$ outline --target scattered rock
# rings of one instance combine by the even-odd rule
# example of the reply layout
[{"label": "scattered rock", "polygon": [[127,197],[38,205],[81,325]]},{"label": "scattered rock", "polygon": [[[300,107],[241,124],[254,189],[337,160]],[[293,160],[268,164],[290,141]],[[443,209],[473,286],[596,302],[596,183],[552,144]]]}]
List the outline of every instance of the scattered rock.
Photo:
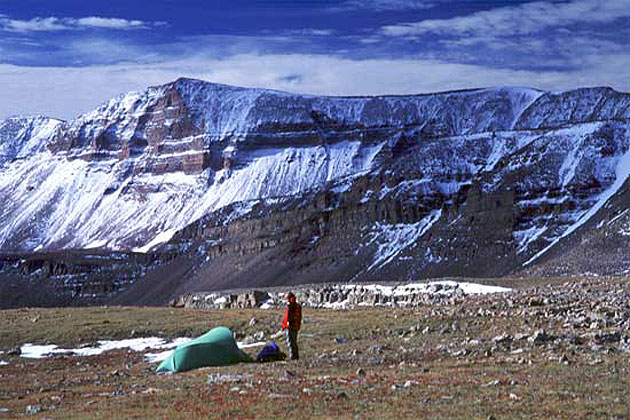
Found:
[{"label": "scattered rock", "polygon": [[508,334],[502,334],[498,336],[495,336],[492,341],[498,344],[504,344],[509,343],[513,341],[514,337]]},{"label": "scattered rock", "polygon": [[366,361],[371,365],[380,365],[384,363],[384,362],[383,358],[379,357],[371,357]]},{"label": "scattered rock", "polygon": [[348,341],[349,340],[342,336],[338,336],[337,338],[336,336],[334,340],[336,344],[344,344],[348,342]]},{"label": "scattered rock", "polygon": [[27,405],[25,412],[29,415],[35,415],[42,411],[41,406],[37,405]]},{"label": "scattered rock", "polygon": [[272,399],[290,399],[294,397],[290,395],[289,395],[273,393],[269,393],[268,395],[267,393],[267,398]]},{"label": "scattered rock", "polygon": [[555,337],[546,333],[544,330],[536,330],[528,339],[528,341],[532,343],[537,345],[555,340]]},{"label": "scattered rock", "polygon": [[494,380],[482,385],[482,387],[494,387],[500,385],[500,381],[498,380]]},{"label": "scattered rock", "polygon": [[209,374],[206,383],[209,385],[225,383],[230,382],[240,382],[244,380],[249,379],[254,376],[250,374]]},{"label": "scattered rock", "polygon": [[599,344],[612,343],[616,343],[620,341],[621,339],[621,333],[618,331],[614,333],[596,334],[594,338],[595,342]]},{"label": "scattered rock", "polygon": [[388,349],[385,347],[387,346],[377,345],[373,345],[368,348],[368,352],[374,354],[382,354],[384,350]]},{"label": "scattered rock", "polygon": [[9,356],[17,356],[21,355],[21,349],[18,345],[18,347],[10,348],[12,349],[8,350],[6,354]]}]

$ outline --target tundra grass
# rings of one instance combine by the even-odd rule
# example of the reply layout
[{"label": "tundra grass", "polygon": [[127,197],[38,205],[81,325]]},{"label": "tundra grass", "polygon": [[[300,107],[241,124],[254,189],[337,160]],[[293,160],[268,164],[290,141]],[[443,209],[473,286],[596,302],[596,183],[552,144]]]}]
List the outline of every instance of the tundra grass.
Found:
[{"label": "tundra grass", "polygon": [[[278,330],[283,310],[205,310],[113,307],[5,310],[0,312],[0,358],[10,364],[0,367],[0,408],[5,409],[0,418],[36,417],[55,419],[201,418],[222,419],[335,418],[380,419],[421,418],[432,419],[630,419],[630,354],[604,349],[595,356],[587,349],[570,349],[560,344],[528,348],[523,353],[491,348],[492,337],[550,326],[534,312],[521,317],[469,315],[455,307],[429,306],[412,309],[387,309],[367,308],[345,311],[305,309],[300,341],[301,361],[204,368],[173,375],[158,375],[140,352],[117,350],[90,357],[62,355],[44,359],[29,359],[6,355],[11,348],[26,343],[53,343],[62,346],[75,346],[103,339],[155,336],[169,338],[198,335],[217,325],[226,325],[242,337],[262,330],[268,335]],[[233,375],[231,381],[207,383],[210,374]],[[484,343],[463,354],[455,353],[476,339]],[[25,414],[29,405],[40,411],[33,416]],[[479,302],[480,307],[492,308],[494,304]],[[254,356],[257,349],[247,349]]]}]

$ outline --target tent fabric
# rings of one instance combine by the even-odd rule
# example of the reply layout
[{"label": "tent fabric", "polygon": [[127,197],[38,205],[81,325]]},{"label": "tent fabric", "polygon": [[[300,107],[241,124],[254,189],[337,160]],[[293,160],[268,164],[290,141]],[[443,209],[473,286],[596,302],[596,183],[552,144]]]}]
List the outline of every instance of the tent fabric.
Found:
[{"label": "tent fabric", "polygon": [[157,367],[157,372],[181,372],[201,367],[210,366],[221,366],[243,362],[252,362],[251,357],[239,349],[231,331],[225,327],[217,327],[189,342],[179,346]]}]

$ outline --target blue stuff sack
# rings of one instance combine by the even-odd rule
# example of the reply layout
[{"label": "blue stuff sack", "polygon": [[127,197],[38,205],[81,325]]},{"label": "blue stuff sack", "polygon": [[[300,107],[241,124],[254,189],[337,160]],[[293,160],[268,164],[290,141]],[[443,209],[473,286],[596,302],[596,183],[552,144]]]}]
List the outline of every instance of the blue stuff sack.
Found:
[{"label": "blue stuff sack", "polygon": [[261,363],[282,360],[286,359],[286,354],[281,351],[274,341],[270,343],[265,345],[260,351],[257,355],[256,361]]}]

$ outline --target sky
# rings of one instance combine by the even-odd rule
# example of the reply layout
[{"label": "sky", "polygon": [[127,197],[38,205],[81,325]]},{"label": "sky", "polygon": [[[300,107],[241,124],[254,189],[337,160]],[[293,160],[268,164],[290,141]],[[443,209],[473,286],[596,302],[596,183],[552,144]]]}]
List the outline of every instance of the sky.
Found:
[{"label": "sky", "polygon": [[299,93],[344,95],[410,94],[495,86],[524,86],[553,91],[590,86],[609,86],[620,91],[630,91],[630,0],[495,1],[459,0],[109,0],[0,0],[0,119],[15,115],[44,115],[69,120],[120,94],[170,82],[182,76],[235,85],[276,89]]}]

